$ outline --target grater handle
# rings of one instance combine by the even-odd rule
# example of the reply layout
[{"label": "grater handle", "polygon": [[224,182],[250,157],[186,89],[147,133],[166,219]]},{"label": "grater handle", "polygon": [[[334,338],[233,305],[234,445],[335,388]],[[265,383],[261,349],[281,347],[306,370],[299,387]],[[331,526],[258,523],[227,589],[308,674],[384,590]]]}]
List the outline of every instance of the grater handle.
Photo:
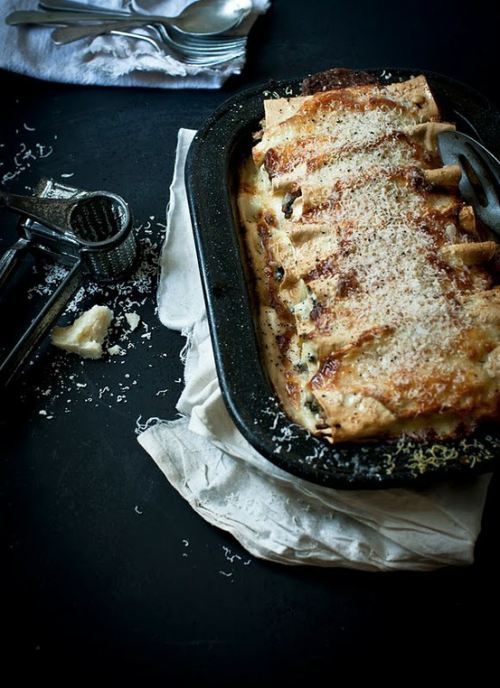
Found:
[{"label": "grater handle", "polygon": [[24,254],[30,246],[30,241],[26,239],[21,238],[10,248],[4,253],[0,260],[0,289],[3,287],[19,260]]},{"label": "grater handle", "polygon": [[75,205],[75,199],[71,199],[56,197],[49,198],[37,196],[26,196],[5,192],[0,190],[0,207],[4,207],[24,215],[52,229],[61,233],[67,233],[70,212]]},{"label": "grater handle", "polygon": [[64,310],[68,302],[74,295],[80,286],[82,275],[81,262],[77,261],[33,321],[0,365],[0,388],[6,387],[10,384],[40,341],[46,334]]}]

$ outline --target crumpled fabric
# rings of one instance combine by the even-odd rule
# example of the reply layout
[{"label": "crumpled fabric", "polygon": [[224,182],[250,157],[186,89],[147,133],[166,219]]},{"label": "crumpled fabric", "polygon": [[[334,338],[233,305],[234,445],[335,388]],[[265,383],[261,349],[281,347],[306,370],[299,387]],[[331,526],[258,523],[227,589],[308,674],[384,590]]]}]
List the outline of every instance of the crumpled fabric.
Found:
[{"label": "crumpled fabric", "polygon": [[418,490],[403,489],[347,491],[318,486],[288,474],[258,454],[237,430],[225,408],[217,378],[198,269],[184,183],[184,165],[187,152],[195,132],[181,128],[179,133],[176,163],[170,193],[166,235],[161,258],[161,272],[158,293],[159,318],[165,326],[180,331],[188,338],[183,353],[185,386],[177,405],[181,417],[172,421],[153,419],[144,424],[138,440],[175,488],[198,514],[210,523],[231,533],[249,552],[257,557],[281,563],[354,568],[365,570],[430,570],[449,565],[462,565],[472,563],[490,476],[473,477],[467,482],[443,484]]},{"label": "crumpled fabric", "polygon": [[[173,54],[160,54],[147,42],[119,36],[101,36],[92,40],[86,39],[64,46],[57,46],[51,42],[51,29],[46,27],[13,27],[5,24],[4,18],[13,10],[37,10],[39,5],[35,0],[4,0],[0,4],[0,68],[50,81],[80,84],[114,86],[134,86],[168,88],[219,88],[229,76],[241,73],[246,57],[240,57],[218,66],[209,68],[185,64],[177,60]],[[169,16],[174,16],[193,0],[135,0],[136,8]],[[245,28],[251,26],[256,19],[268,9],[271,0],[253,0],[254,11],[245,22]],[[123,8],[131,4],[126,0],[107,0],[102,6]],[[79,0],[92,4],[100,4],[94,0]]]}]

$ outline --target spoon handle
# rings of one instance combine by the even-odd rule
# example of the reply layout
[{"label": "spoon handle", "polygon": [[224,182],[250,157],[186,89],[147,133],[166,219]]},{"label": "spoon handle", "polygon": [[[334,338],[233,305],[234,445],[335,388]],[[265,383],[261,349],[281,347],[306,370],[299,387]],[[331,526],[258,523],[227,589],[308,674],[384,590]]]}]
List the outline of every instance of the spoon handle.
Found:
[{"label": "spoon handle", "polygon": [[116,30],[123,30],[129,28],[139,27],[144,25],[144,21],[132,19],[128,22],[118,22],[104,23],[97,26],[75,26],[61,27],[53,31],[52,36],[52,41],[57,45],[65,45],[87,38],[93,38],[106,33],[110,33]]},{"label": "spoon handle", "polygon": [[100,13],[104,16],[111,16],[118,15],[126,17],[131,15],[132,13],[127,10],[113,9],[100,6],[83,3],[72,0],[40,0],[38,4],[41,9],[60,11],[70,11],[78,13],[85,12],[93,12]]},{"label": "spoon handle", "polygon": [[[82,24],[88,22],[101,22],[108,19],[124,22],[130,22],[130,16],[118,15],[113,16],[107,14],[105,18],[101,13],[83,12],[68,12],[28,11],[18,10],[11,13],[5,18],[5,22],[9,25],[21,25],[25,24],[38,25],[63,24]],[[138,17],[137,21],[147,25],[150,23],[160,23],[168,25],[175,24],[175,18],[172,18],[159,15],[149,15],[146,17]]]}]

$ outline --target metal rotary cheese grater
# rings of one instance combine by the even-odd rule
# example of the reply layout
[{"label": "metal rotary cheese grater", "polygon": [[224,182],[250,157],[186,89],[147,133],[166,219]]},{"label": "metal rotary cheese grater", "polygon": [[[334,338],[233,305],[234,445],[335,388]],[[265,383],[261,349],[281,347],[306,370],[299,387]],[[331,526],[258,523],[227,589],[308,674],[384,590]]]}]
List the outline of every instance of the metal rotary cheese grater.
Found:
[{"label": "metal rotary cheese grater", "polygon": [[25,331],[0,363],[0,386],[8,386],[37,345],[59,317],[86,277],[99,282],[108,282],[125,277],[133,268],[137,255],[137,244],[132,225],[132,217],[127,204],[120,196],[104,191],[88,192],[50,180],[43,180],[38,184],[32,197],[24,197],[1,193],[0,204],[22,214],[18,226],[19,240],[0,258],[0,289],[4,286],[21,258],[28,253],[68,267],[67,274]]}]

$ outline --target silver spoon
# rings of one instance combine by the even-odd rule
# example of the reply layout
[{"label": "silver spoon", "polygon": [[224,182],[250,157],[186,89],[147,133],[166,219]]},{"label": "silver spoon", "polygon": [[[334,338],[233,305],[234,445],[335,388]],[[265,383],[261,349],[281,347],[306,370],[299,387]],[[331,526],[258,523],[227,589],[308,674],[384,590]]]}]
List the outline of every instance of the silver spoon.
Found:
[{"label": "silver spoon", "polygon": [[[168,17],[161,15],[147,15],[133,11],[129,16],[107,14],[106,17],[118,21],[129,23],[132,17],[135,26],[147,25],[152,23],[175,27],[179,32],[197,35],[214,35],[226,32],[238,25],[250,13],[252,6],[251,0],[198,0],[187,6],[177,17]],[[102,13],[80,11],[76,12],[52,11],[14,11],[7,16],[5,20],[8,25],[31,24],[52,24],[81,23],[101,21],[103,17]]]},{"label": "silver spoon", "polygon": [[[57,45],[66,45],[87,38],[94,38],[101,35],[136,27],[133,21],[129,24],[122,22],[108,22],[95,26],[77,26],[61,27],[54,30],[51,35],[53,42]],[[229,54],[244,48],[244,44],[239,44],[224,46],[204,46],[185,48],[180,44],[169,38],[168,44],[175,48],[191,53],[209,56],[215,54]]]},{"label": "silver spoon", "polygon": [[[78,14],[84,12],[100,13],[103,17],[103,21],[107,20],[111,23],[116,15],[131,17],[134,12],[142,18],[147,15],[147,10],[139,4],[139,0],[129,3],[129,9],[115,9],[79,2],[75,0],[39,0],[38,7],[42,9],[47,9],[59,11],[70,11]],[[230,33],[218,35],[196,35],[176,32],[175,27],[169,27],[173,40],[179,40],[185,48],[197,46],[210,49],[213,47],[236,48],[245,47],[248,32],[240,29],[247,17],[243,17],[242,22],[233,28]],[[166,29],[165,25],[155,26],[150,27],[158,34],[158,38],[169,44],[170,40],[165,35]]]},{"label": "silver spoon", "polygon": [[[169,47],[170,51],[177,60],[186,64],[197,65],[203,67],[211,67],[220,65],[237,58],[243,56],[245,52],[244,48],[221,49],[217,51],[213,50],[209,52],[200,50],[186,50],[180,45],[173,42],[158,41],[150,36],[130,32],[118,29],[108,30],[108,34],[119,35],[148,42],[161,54],[165,54],[165,48]],[[55,30],[52,35],[53,40],[58,44],[62,44],[58,39],[56,34],[61,33],[68,43],[88,37],[94,37],[99,34],[95,32],[89,34],[88,30],[96,27],[66,27]],[[65,37],[64,33],[71,29],[78,29],[79,34]]]}]

